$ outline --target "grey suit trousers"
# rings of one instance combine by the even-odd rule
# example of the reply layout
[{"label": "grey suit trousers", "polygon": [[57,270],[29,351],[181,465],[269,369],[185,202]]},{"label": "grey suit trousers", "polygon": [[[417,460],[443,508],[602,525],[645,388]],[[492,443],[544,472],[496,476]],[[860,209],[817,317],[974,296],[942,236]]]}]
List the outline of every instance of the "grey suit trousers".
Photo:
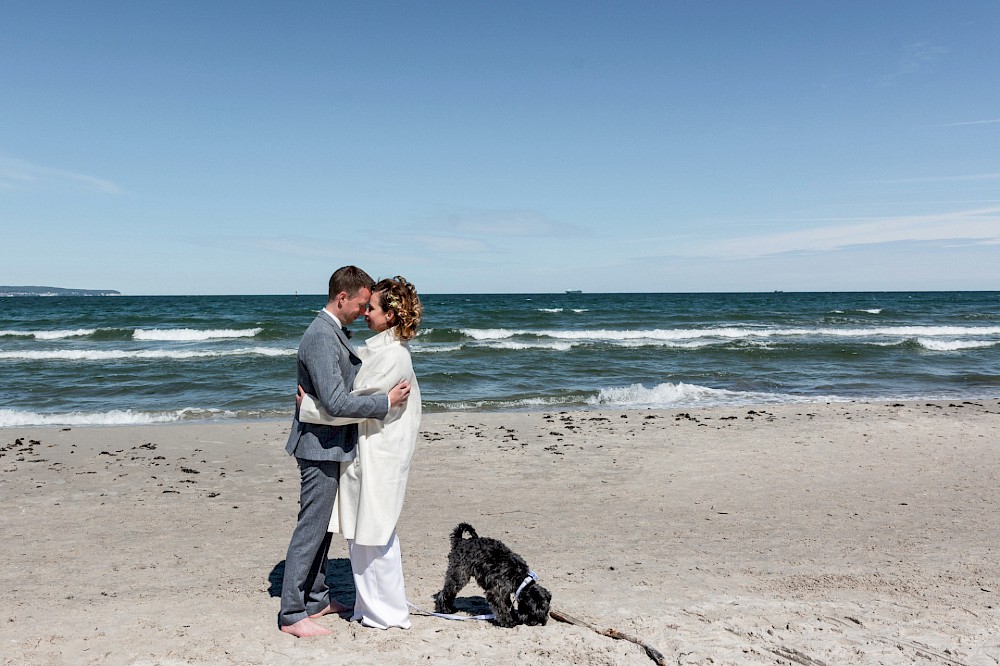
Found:
[{"label": "grey suit trousers", "polygon": [[278,620],[279,626],[288,626],[319,612],[330,604],[330,593],[326,581],[328,552],[332,535],[327,531],[338,489],[340,461],[314,461],[297,458],[301,478],[300,505],[297,524],[290,541],[286,556],[280,610]]}]

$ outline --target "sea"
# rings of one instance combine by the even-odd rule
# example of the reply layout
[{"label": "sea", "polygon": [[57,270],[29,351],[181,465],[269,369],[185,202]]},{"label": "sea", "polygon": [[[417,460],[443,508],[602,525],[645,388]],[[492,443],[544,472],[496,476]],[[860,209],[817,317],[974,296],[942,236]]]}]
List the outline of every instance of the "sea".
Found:
[{"label": "sea", "polygon": [[[423,295],[424,322],[410,349],[427,411],[496,411],[679,408],[847,401],[974,400],[1000,397],[1000,292],[884,292],[816,293],[778,292],[770,293],[600,293]],[[324,295],[263,295],[259,296],[174,296],[12,297],[0,299],[0,427],[35,425],[67,426],[290,418],[296,381],[296,349],[302,333],[325,303]],[[358,346],[370,335],[361,318],[352,325]]]}]

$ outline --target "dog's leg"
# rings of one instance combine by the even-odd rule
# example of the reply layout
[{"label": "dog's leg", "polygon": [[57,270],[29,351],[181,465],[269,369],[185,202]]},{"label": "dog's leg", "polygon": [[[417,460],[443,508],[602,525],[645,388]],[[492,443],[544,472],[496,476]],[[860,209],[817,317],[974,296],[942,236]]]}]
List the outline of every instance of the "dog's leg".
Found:
[{"label": "dog's leg", "polygon": [[496,624],[502,627],[515,627],[518,623],[517,615],[512,605],[509,590],[503,595],[500,590],[494,588],[486,590],[486,598],[490,606],[493,610]]},{"label": "dog's leg", "polygon": [[450,565],[446,573],[444,585],[441,591],[435,595],[435,612],[442,613],[450,613],[455,611],[454,605],[454,601],[459,591],[469,582],[470,578],[465,572],[459,570],[459,567]]}]

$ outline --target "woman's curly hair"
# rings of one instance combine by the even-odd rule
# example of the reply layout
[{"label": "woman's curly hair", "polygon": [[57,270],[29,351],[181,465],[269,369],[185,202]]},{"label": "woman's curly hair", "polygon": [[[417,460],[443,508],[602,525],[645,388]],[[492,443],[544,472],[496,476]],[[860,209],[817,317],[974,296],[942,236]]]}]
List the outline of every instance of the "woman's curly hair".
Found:
[{"label": "woman's curly hair", "polygon": [[415,337],[422,317],[422,304],[413,285],[400,275],[392,279],[382,279],[372,287],[372,293],[379,293],[379,300],[381,308],[387,313],[391,313],[394,317],[393,321],[397,338],[402,341],[407,341]]}]

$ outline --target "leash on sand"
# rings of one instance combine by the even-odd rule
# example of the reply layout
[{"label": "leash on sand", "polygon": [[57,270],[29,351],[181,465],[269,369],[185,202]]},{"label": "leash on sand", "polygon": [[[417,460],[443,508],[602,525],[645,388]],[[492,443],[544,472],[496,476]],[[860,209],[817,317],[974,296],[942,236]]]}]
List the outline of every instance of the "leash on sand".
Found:
[{"label": "leash on sand", "polygon": [[[613,628],[603,629],[558,610],[550,609],[549,616],[558,621],[585,627],[599,634],[618,640],[626,640],[642,647],[651,659],[660,666],[666,666],[665,658],[657,649],[640,639]],[[454,621],[487,620],[495,619],[494,614],[486,614],[471,616],[448,613],[431,612],[418,607],[407,599],[407,606],[420,614]],[[522,591],[530,584],[537,582],[539,576],[534,572],[529,570],[528,574],[520,584],[515,593],[511,594],[511,600],[516,608]]]},{"label": "leash on sand", "polygon": [[[584,627],[602,635],[618,640],[625,640],[636,644],[643,648],[649,657],[660,666],[666,666],[665,658],[657,649],[640,639],[613,628],[603,629],[558,610],[550,609],[549,614],[555,620]],[[455,621],[488,620],[494,619],[494,614],[487,614],[471,616],[455,614],[431,612],[423,609],[408,601],[409,608],[420,614]]]},{"label": "leash on sand", "polygon": [[579,619],[559,610],[550,609],[549,615],[554,619],[559,621],[584,627],[589,629],[599,634],[618,640],[625,640],[636,644],[643,648],[647,654],[654,662],[660,666],[666,666],[666,662],[664,656],[655,648],[639,638],[632,636],[613,628],[602,629],[588,622]]},{"label": "leash on sand", "polygon": [[449,620],[458,621],[483,620],[491,620],[495,619],[494,614],[485,614],[472,616],[428,611],[419,607],[411,602],[407,601],[409,608],[421,615],[436,617]]},{"label": "leash on sand", "polygon": [[[427,611],[419,607],[407,600],[407,606],[422,615],[438,617],[444,619],[457,621],[480,620],[491,620],[495,619],[495,615],[491,613],[471,616]],[[537,582],[539,576],[534,572],[529,570],[527,575],[520,584],[516,591],[511,596],[511,600],[516,609],[522,591],[531,583]]]}]

